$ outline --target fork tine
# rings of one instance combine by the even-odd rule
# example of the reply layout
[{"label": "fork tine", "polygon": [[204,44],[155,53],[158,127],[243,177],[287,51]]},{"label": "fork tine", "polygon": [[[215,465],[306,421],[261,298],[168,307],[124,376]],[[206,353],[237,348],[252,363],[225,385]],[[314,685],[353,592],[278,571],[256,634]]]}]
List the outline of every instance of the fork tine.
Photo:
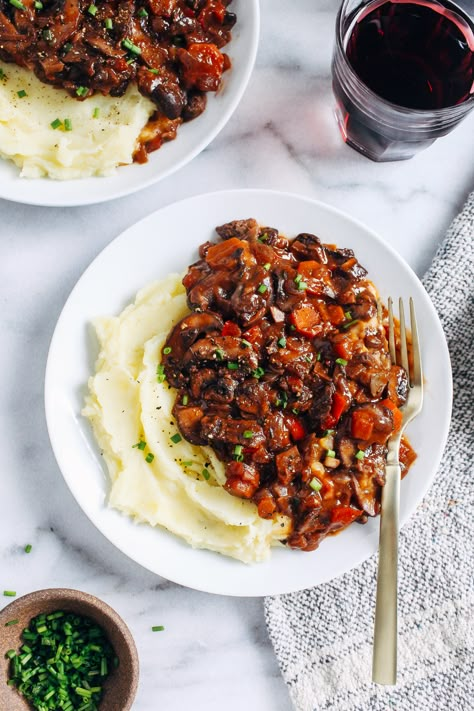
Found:
[{"label": "fork tine", "polygon": [[393,309],[393,302],[391,297],[389,297],[388,300],[389,329],[389,345],[390,357],[393,364],[396,364],[396,359],[395,336],[394,324]]},{"label": "fork tine", "polygon": [[406,372],[410,386],[412,385],[410,374],[408,357],[406,332],[404,311],[403,302],[401,298],[399,300],[399,309],[400,331],[400,341],[401,363]]},{"label": "fork tine", "polygon": [[417,323],[413,299],[410,297],[409,303],[410,307],[411,330],[412,338],[413,369],[413,379],[412,384],[416,386],[422,386],[422,371],[421,356],[418,333]]}]

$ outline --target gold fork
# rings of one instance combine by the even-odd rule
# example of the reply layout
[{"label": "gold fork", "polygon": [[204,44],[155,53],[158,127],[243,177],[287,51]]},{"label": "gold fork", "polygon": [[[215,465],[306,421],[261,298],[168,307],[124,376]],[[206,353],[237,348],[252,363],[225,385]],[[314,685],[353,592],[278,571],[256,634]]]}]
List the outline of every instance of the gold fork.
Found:
[{"label": "gold fork", "polygon": [[[400,430],[389,439],[385,476],[385,485],[382,490],[378,569],[374,635],[372,678],[374,682],[386,685],[396,684],[397,670],[397,607],[399,508],[401,472],[399,461],[399,451],[401,438],[407,424],[417,416],[421,410],[423,401],[422,367],[419,340],[413,298],[409,299],[410,308],[413,366],[411,374],[409,366],[407,340],[403,302],[399,298],[400,350],[400,363],[407,375],[409,386],[407,401],[401,409],[403,416]],[[392,363],[397,363],[393,309],[392,298],[388,299],[389,327],[389,347]]]}]

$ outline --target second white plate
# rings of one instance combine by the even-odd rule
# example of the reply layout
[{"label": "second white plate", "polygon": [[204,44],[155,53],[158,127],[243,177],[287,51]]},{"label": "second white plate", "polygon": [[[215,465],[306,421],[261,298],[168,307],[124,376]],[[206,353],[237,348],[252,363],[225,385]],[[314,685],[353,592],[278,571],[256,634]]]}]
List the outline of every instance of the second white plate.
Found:
[{"label": "second white plate", "polygon": [[123,515],[107,507],[107,476],[88,423],[80,414],[89,376],[93,371],[97,348],[88,337],[91,321],[98,316],[119,314],[143,286],[172,272],[180,272],[197,259],[197,248],[203,242],[214,237],[214,227],[231,220],[253,217],[262,224],[276,227],[290,238],[302,231],[316,233],[322,240],[353,249],[386,302],[388,295],[414,298],[418,317],[426,382],[425,405],[422,413],[409,428],[409,437],[419,457],[402,483],[401,523],[406,522],[422,499],[435,475],[444,447],[449,427],[452,391],[450,362],[445,337],[433,305],[417,277],[403,260],[384,242],[360,223],[321,203],[292,195],[267,191],[249,190],[207,194],[168,206],[130,228],[113,242],[95,259],[74,288],[59,319],[51,345],[46,372],[45,395],[47,422],[52,445],[61,471],[72,493],[83,510],[100,531],[130,558],[159,575],[186,586],[214,593],[245,596],[286,593],[323,583],[353,568],[377,550],[379,519],[373,519],[363,526],[353,526],[339,535],[326,539],[318,550],[308,553],[281,548],[275,549],[269,561],[250,566],[208,551],[195,550],[165,530],[136,524]]},{"label": "second white plate", "polygon": [[218,93],[209,95],[206,111],[198,118],[181,126],[176,139],[150,155],[148,163],[143,165],[135,164],[119,168],[113,176],[89,178],[78,180],[58,181],[45,178],[32,180],[19,178],[19,169],[10,162],[0,159],[0,197],[20,203],[44,206],[74,206],[98,203],[130,194],[161,180],[185,165],[202,151],[217,135],[227,122],[237,107],[248,83],[254,64],[258,46],[259,28],[259,0],[233,0],[231,10],[238,15],[230,44],[224,50],[231,56],[232,69],[224,75],[222,86]]}]

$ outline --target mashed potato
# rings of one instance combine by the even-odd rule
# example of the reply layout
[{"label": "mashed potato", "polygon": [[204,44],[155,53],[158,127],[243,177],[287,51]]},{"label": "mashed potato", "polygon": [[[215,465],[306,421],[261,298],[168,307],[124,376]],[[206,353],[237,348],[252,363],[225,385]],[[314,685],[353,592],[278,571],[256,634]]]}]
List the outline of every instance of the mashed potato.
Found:
[{"label": "mashed potato", "polygon": [[100,346],[95,375],[89,380],[89,392],[83,414],[89,418],[109,471],[111,482],[109,504],[140,522],[162,526],[184,539],[194,547],[210,549],[246,562],[260,561],[268,557],[271,545],[287,534],[287,520],[281,517],[273,522],[260,518],[254,503],[231,496],[222,486],[225,481],[224,467],[210,448],[195,446],[182,439],[176,443],[172,439],[178,432],[172,413],[176,390],[157,380],[157,368],[160,363],[162,347],[171,328],[188,313],[185,291],[178,275],[171,275],[164,280],[142,290],[135,300],[119,317],[99,319],[95,325]]},{"label": "mashed potato", "polygon": [[[156,108],[150,100],[142,96],[135,85],[130,85],[125,95],[119,98],[96,95],[83,101],[76,100],[64,91],[42,83],[32,72],[12,64],[0,63],[0,120],[0,156],[12,160],[21,170],[22,177],[35,178],[46,176],[60,180],[82,178],[97,175],[110,175],[119,164],[131,164],[140,132]],[[69,119],[72,130],[64,130],[64,120]],[[61,121],[61,126],[55,130],[51,125],[56,120]]]}]

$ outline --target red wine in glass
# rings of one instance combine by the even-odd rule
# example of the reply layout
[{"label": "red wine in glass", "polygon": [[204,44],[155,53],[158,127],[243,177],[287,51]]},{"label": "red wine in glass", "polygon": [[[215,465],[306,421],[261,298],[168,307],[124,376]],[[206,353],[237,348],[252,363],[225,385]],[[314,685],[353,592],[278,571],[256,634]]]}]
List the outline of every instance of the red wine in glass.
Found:
[{"label": "red wine in glass", "polygon": [[[376,160],[386,160],[409,157],[418,149],[415,145],[399,150],[393,143],[431,143],[440,134],[440,120],[435,121],[438,134],[430,137],[427,123],[420,134],[416,132],[416,121],[410,120],[410,109],[415,115],[423,111],[428,122],[430,117],[440,117],[439,110],[447,109],[442,116],[464,114],[462,109],[449,109],[471,101],[474,89],[474,34],[472,20],[452,3],[426,0],[376,0],[363,5],[347,18],[342,45],[346,60],[362,85],[386,102],[400,108],[401,120],[389,116],[390,106],[382,106],[381,125],[377,126],[377,104],[362,87],[359,96],[353,80],[344,81],[344,66],[333,68],[334,88],[339,110],[338,120],[343,134],[349,143]],[[447,123],[446,134],[458,121],[451,118]],[[386,130],[384,123],[394,123],[391,131]]]}]

